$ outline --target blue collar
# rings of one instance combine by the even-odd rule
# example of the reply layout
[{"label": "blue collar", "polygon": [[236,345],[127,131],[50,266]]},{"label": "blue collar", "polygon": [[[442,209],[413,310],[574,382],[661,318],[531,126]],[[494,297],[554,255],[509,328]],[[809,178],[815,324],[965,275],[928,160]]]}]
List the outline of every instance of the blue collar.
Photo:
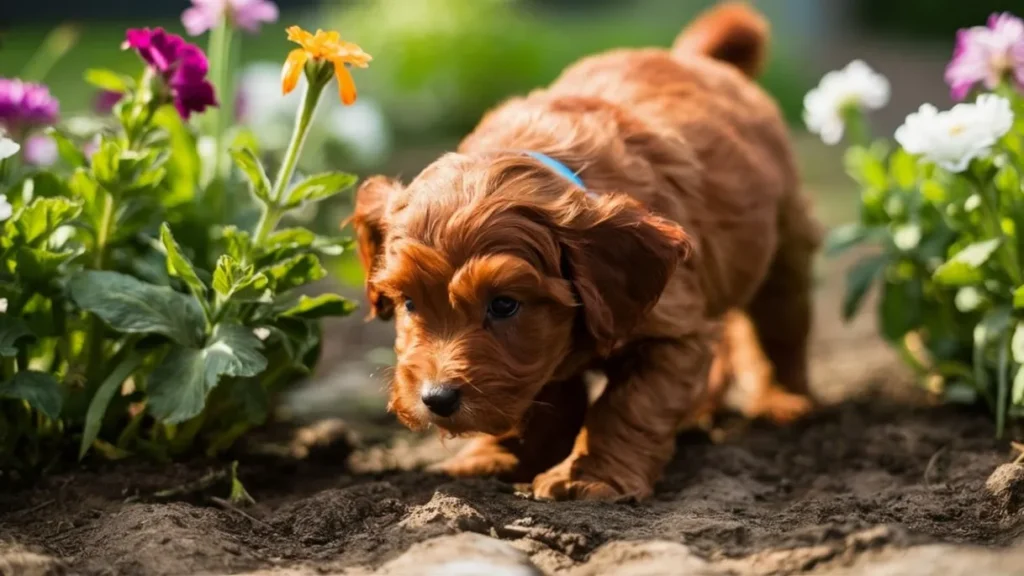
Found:
[{"label": "blue collar", "polygon": [[587,190],[586,186],[579,176],[567,166],[555,159],[542,153],[531,151],[525,151],[526,154],[539,161],[562,177],[568,180],[585,191]]}]

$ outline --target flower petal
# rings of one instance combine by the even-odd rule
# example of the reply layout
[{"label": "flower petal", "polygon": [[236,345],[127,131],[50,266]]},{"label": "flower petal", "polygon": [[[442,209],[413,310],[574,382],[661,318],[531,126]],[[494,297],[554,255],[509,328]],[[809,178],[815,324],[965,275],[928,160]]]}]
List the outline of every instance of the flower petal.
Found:
[{"label": "flower petal", "polygon": [[282,93],[287,94],[293,91],[297,85],[299,78],[308,59],[308,55],[306,51],[302,49],[296,49],[289,53],[289,54],[282,71]]},{"label": "flower petal", "polygon": [[216,25],[218,15],[198,6],[193,6],[183,12],[181,20],[184,27],[187,33],[192,36],[197,36],[202,34]]},{"label": "flower petal", "polygon": [[335,60],[335,74],[338,82],[341,101],[346,105],[352,105],[356,100],[357,96],[357,92],[353,77],[343,62],[339,60]]},{"label": "flower petal", "polygon": [[298,26],[292,26],[287,29],[287,39],[292,42],[299,44],[305,48],[309,48],[312,44],[313,39],[313,35]]}]

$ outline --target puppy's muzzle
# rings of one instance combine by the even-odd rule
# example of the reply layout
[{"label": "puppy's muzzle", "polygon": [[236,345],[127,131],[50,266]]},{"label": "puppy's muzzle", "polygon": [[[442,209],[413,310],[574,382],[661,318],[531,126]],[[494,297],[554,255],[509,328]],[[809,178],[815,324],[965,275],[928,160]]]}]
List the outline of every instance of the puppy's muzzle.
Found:
[{"label": "puppy's muzzle", "polygon": [[457,411],[461,403],[461,392],[456,386],[446,383],[434,383],[428,382],[423,385],[421,392],[421,400],[426,407],[434,414],[441,417],[449,417]]}]

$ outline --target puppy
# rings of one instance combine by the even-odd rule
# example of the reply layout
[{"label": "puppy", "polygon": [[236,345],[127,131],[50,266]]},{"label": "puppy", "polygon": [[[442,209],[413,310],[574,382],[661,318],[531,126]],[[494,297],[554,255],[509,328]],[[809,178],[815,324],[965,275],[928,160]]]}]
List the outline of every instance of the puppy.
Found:
[{"label": "puppy", "polygon": [[[370,178],[359,189],[353,218],[373,317],[396,320],[396,364],[388,409],[413,430],[434,426],[451,434],[483,433],[440,469],[457,476],[493,474],[531,483],[536,497],[558,499],[647,498],[673,453],[677,427],[729,398],[727,384],[735,382],[747,400],[733,403],[745,413],[787,421],[808,410],[807,342],[811,316],[811,262],[821,235],[802,196],[786,127],[774,102],[752,81],[764,63],[768,26],[761,16],[744,4],[724,3],[703,15],[681,34],[671,49],[620,50],[586,58],[569,67],[550,87],[507,102],[490,112],[454,153],[439,158],[406,186],[381,176]],[[603,371],[608,383],[599,398],[588,403],[586,374]]]}]

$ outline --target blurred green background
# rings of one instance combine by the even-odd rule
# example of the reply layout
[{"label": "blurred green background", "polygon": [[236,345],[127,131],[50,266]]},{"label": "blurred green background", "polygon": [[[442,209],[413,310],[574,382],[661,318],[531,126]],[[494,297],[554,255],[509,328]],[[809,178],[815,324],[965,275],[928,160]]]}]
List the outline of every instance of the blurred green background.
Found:
[{"label": "blurred green background", "polygon": [[[271,140],[287,135],[287,104],[274,108],[273,74],[289,48],[282,28],[289,24],[338,29],[376,57],[370,70],[356,72],[365,114],[377,115],[371,122],[355,113],[323,121],[327,132],[345,125],[352,132],[340,148],[348,154],[322,156],[317,160],[364,173],[382,171],[409,177],[440,151],[451,148],[473,126],[483,112],[503,98],[549,83],[565,65],[584,55],[618,46],[666,46],[693,15],[714,2],[707,0],[283,0],[280,22],[244,39],[238,73],[252,69],[261,87],[249,98],[261,120],[253,124]],[[923,100],[945,101],[940,71],[952,48],[952,35],[957,27],[983,22],[990,12],[1011,9],[1020,0],[761,0],[754,3],[771,18],[774,30],[771,61],[761,83],[776,97],[795,131],[809,186],[817,191],[824,217],[831,221],[842,217],[851,203],[835,150],[827,150],[800,135],[801,97],[827,70],[841,66],[854,57],[863,57],[894,81],[894,105],[879,118],[879,131],[890,131],[903,115]],[[139,69],[135,55],[117,49],[127,26],[163,26],[180,33],[179,14],[190,4],[185,0],[154,0],[126,3],[119,0],[44,0],[5,7],[7,25],[0,33],[0,76],[18,76],[48,33],[60,24],[70,24],[78,39],[73,48],[44,78],[61,102],[65,116],[88,110],[95,95],[81,80],[84,70],[104,66],[129,73]],[[264,122],[268,109],[281,118],[279,123]]]},{"label": "blurred green background", "polygon": [[[327,168],[353,171],[362,176],[381,172],[408,180],[441,152],[452,149],[487,109],[506,97],[548,84],[565,66],[584,55],[619,46],[668,46],[686,23],[714,0],[279,0],[281,20],[243,38],[237,70],[245,114],[237,120],[254,131],[264,152],[279,150],[288,138],[297,101],[280,96],[279,69],[290,47],[283,29],[288,25],[340,30],[344,38],[358,43],[375,57],[370,69],[354,71],[361,96],[355,107],[343,108],[332,99],[324,99],[301,169],[311,171]],[[774,27],[770,63],[760,82],[776,98],[790,123],[806,185],[823,220],[831,226],[853,217],[856,189],[844,174],[840,147],[827,147],[803,132],[801,121],[802,96],[826,73],[860,57],[892,81],[892,104],[873,117],[876,134],[886,136],[925,100],[944,107],[950,102],[941,74],[952,52],[956,28],[982,24],[992,11],[1024,11],[1022,0],[753,0],[768,17]],[[97,94],[82,81],[85,69],[98,67],[133,74],[141,69],[135,55],[118,49],[127,27],[162,26],[181,34],[180,13],[190,5],[189,0],[43,0],[16,4],[0,0],[0,76],[17,76],[33,66],[45,68],[46,62],[32,61],[40,44],[59,26],[64,38],[75,39],[72,49],[46,73],[45,81],[61,102],[65,120],[90,111]],[[364,358],[371,367],[387,364],[391,329],[382,324],[367,325],[351,319],[333,326],[335,336],[325,340],[325,357]],[[351,207],[345,199],[304,216],[307,226],[335,229]],[[340,290],[358,298],[361,273],[353,258],[342,259],[334,267]],[[366,381],[367,365],[349,362],[336,369],[335,383]],[[332,400],[314,399],[310,405],[330,404]],[[206,37],[192,40],[205,47]]]}]

